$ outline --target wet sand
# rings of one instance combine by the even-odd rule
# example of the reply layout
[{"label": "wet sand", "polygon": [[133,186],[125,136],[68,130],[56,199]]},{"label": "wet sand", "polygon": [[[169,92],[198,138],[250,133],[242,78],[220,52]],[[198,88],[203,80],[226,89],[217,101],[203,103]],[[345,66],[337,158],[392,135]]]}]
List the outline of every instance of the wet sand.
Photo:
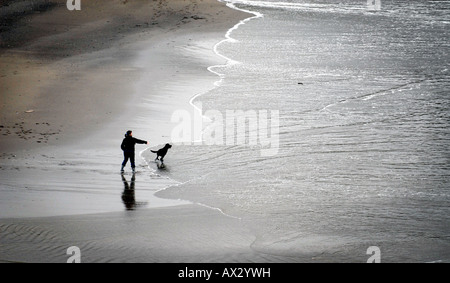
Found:
[{"label": "wet sand", "polygon": [[[234,262],[266,260],[250,248],[255,236],[241,224],[241,220],[225,216],[218,211],[181,200],[168,200],[155,197],[155,193],[177,183],[137,156],[137,173],[133,176],[128,165],[125,176],[119,174],[122,153],[119,147],[125,131],[131,129],[136,137],[150,141],[150,147],[155,148],[170,140],[170,117],[174,110],[186,108],[191,97],[212,87],[217,77],[205,69],[210,65],[226,63],[214,54],[213,46],[222,39],[229,28],[249,15],[231,9],[216,0],[164,1],[82,1],[82,11],[69,12],[65,7],[65,1],[1,1],[3,21],[0,44],[0,89],[1,93],[0,148],[0,262],[66,262],[68,247],[80,247],[83,262]],[[137,145],[137,153],[148,147]]]},{"label": "wet sand", "polygon": [[253,251],[251,247],[254,238],[244,226],[239,224],[239,220],[225,217],[219,212],[197,206],[188,205],[175,208],[160,208],[92,215],[56,217],[33,219],[2,220],[0,226],[2,233],[1,243],[2,251],[0,262],[44,262],[65,263],[70,257],[66,252],[69,247],[75,246],[80,249],[81,261],[85,263],[94,262],[123,262],[127,263],[142,262],[246,262],[263,261],[264,257]]}]

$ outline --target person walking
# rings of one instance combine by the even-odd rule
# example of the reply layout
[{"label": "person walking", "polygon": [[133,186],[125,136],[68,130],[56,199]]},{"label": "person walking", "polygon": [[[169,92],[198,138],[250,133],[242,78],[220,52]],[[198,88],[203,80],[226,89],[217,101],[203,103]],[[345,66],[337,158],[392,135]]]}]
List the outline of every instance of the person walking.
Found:
[{"label": "person walking", "polygon": [[124,153],[124,159],[122,165],[121,170],[122,174],[129,159],[130,160],[131,166],[133,173],[135,172],[135,144],[148,144],[148,141],[141,140],[133,137],[132,134],[132,130],[131,132],[130,130],[126,132],[125,137],[122,142],[121,147]]}]

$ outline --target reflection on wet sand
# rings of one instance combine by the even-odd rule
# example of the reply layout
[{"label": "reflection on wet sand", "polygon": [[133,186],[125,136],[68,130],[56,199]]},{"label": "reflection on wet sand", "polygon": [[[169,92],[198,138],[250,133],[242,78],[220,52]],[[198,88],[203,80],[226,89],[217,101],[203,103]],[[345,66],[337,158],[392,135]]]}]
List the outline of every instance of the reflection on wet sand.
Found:
[{"label": "reflection on wet sand", "polygon": [[123,174],[121,175],[124,186],[124,190],[122,194],[122,200],[125,206],[126,210],[134,210],[139,207],[145,206],[149,203],[147,202],[137,202],[135,196],[135,186],[136,176],[137,175],[133,174],[129,183]]}]

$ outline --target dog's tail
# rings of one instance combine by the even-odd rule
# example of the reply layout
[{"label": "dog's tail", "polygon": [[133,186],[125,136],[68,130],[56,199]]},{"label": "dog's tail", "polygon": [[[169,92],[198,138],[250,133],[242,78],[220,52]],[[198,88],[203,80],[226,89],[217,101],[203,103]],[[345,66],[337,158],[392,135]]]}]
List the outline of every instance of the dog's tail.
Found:
[{"label": "dog's tail", "polygon": [[157,151],[155,151],[151,150],[152,153],[157,153]]}]

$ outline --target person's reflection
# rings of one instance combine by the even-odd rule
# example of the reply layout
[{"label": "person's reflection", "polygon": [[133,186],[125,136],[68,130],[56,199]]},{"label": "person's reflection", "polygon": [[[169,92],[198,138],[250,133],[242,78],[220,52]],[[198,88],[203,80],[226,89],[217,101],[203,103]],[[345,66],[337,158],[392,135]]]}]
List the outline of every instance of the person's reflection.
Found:
[{"label": "person's reflection", "polygon": [[133,210],[136,208],[135,191],[135,174],[133,174],[131,180],[130,184],[129,185],[123,174],[122,175],[122,179],[124,186],[124,190],[122,194],[122,200],[126,208],[126,210]]}]

